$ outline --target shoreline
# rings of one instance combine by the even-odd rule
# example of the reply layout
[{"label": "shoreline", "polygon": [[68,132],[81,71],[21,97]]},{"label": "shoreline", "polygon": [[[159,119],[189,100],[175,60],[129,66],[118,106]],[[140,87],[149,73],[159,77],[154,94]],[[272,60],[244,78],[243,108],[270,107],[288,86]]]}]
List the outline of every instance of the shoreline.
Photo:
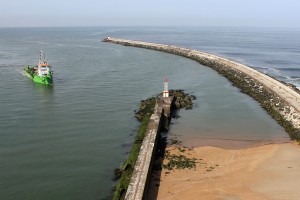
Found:
[{"label": "shoreline", "polygon": [[[175,155],[184,155],[191,158],[196,158],[197,161],[196,168],[180,170],[178,169],[162,169],[160,177],[155,177],[149,191],[153,194],[148,196],[149,199],[244,199],[289,199],[294,200],[298,199],[300,192],[297,188],[300,182],[296,177],[300,177],[300,167],[299,163],[300,157],[300,150],[299,145],[293,142],[282,144],[269,144],[250,148],[235,150],[224,149],[215,147],[205,146],[192,149],[185,149],[184,153],[177,145],[168,146],[166,150]],[[163,162],[167,162],[166,158]]]},{"label": "shoreline", "polygon": [[283,140],[277,139],[279,140],[248,140],[228,139],[210,138],[194,137],[190,137],[188,138],[183,138],[181,142],[181,146],[193,149],[196,148],[209,146],[229,150],[238,150],[257,147],[272,144],[284,144],[292,142],[290,141],[292,140],[281,139]]}]

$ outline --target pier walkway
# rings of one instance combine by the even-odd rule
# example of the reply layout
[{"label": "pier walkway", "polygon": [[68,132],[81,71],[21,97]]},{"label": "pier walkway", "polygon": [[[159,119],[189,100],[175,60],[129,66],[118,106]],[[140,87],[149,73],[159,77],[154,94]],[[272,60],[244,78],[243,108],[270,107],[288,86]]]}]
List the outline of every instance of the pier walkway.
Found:
[{"label": "pier walkway", "polygon": [[142,199],[146,195],[150,177],[152,162],[154,158],[156,147],[161,126],[165,126],[165,119],[170,119],[170,115],[171,105],[174,97],[167,97],[163,98],[162,96],[157,99],[155,107],[154,112],[151,116],[147,127],[146,134],[143,141],[134,169],[127,191],[125,197],[126,200],[137,200]]}]

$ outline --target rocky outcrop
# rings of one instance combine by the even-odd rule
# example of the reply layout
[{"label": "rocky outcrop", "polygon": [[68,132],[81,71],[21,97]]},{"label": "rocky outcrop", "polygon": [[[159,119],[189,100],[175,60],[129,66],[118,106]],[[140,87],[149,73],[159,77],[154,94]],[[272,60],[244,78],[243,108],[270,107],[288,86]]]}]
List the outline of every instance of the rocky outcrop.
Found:
[{"label": "rocky outcrop", "polygon": [[[196,99],[196,97],[187,93],[184,92],[184,90],[169,90],[169,95],[173,97],[174,99],[173,105],[174,104],[176,109],[180,109],[184,108],[187,110],[189,110],[193,108],[193,103],[192,101]],[[153,113],[156,100],[159,99],[162,94],[160,94],[155,97],[151,97],[140,101],[139,109],[137,110],[135,110],[135,117],[141,122],[144,118],[146,116],[151,115],[151,113]]]},{"label": "rocky outcrop", "polygon": [[197,99],[196,98],[194,95],[190,95],[184,92],[184,90],[170,90],[169,92],[170,96],[174,96],[174,103],[177,109],[186,108],[184,109],[188,110],[192,109],[193,105],[192,99],[193,100]]},{"label": "rocky outcrop", "polygon": [[135,110],[135,117],[141,122],[144,118],[145,116],[149,116],[153,113],[156,101],[156,98],[155,97],[151,97],[145,100],[141,100],[140,102],[139,109],[137,110]]}]

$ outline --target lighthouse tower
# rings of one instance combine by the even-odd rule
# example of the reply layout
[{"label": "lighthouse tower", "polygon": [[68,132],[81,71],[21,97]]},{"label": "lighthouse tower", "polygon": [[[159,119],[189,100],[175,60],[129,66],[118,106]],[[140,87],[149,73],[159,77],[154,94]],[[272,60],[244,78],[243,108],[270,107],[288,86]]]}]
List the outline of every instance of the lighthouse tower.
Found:
[{"label": "lighthouse tower", "polygon": [[163,97],[169,97],[168,83],[168,79],[167,76],[164,80],[164,86]]}]

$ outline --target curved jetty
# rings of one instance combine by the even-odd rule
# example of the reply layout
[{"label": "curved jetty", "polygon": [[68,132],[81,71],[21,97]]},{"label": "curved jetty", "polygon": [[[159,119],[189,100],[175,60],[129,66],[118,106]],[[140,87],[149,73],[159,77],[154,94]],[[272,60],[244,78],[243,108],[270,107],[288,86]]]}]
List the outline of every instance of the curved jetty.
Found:
[{"label": "curved jetty", "polygon": [[[182,56],[192,59],[203,65],[208,66],[215,70],[233,83],[233,85],[241,89],[241,91],[252,97],[260,103],[261,107],[265,109],[286,131],[290,135],[291,139],[300,141],[300,94],[289,84],[283,83],[269,76],[237,62],[210,54],[195,50],[168,45],[120,39],[112,38],[109,37],[102,40],[103,42],[107,42],[124,45],[155,50]],[[137,159],[125,197],[125,199],[142,199],[147,195],[149,175],[152,167],[153,153],[155,149],[158,131],[164,114],[168,114],[167,119],[169,116],[169,111],[164,112],[164,109],[159,109],[158,102],[154,110],[154,114],[151,116],[143,143]],[[171,99],[164,107],[169,108],[172,101]]]},{"label": "curved jetty", "polygon": [[219,73],[224,76],[232,82],[234,86],[239,87],[241,91],[249,95],[259,102],[264,109],[281,125],[283,126],[292,139],[299,140],[300,138],[300,94],[292,87],[288,84],[283,83],[271,77],[245,65],[236,62],[228,59],[196,50],[174,46],[154,43],[121,39],[107,37],[102,41],[126,46],[130,46],[148,49],[155,50],[178,55],[192,59],[203,65],[208,66],[215,70]]}]

